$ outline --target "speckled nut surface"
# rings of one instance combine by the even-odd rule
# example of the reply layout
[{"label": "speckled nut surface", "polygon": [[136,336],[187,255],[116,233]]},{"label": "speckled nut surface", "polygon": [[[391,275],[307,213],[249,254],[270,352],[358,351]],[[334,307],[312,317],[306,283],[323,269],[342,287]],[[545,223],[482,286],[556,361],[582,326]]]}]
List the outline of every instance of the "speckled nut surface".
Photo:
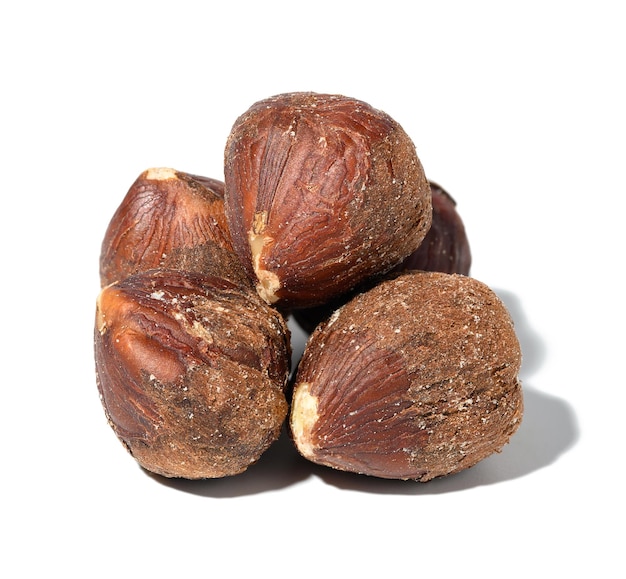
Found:
[{"label": "speckled nut surface", "polygon": [[218,180],[188,174],[169,168],[152,168],[143,172],[132,185],[111,219],[102,242],[100,261],[101,287],[142,271],[159,267],[182,269],[200,269],[222,257],[229,259],[225,251],[232,252],[232,246],[224,212],[224,183]]},{"label": "speckled nut surface", "polygon": [[299,367],[294,388],[290,422],[291,432],[299,452],[313,462],[338,469],[384,478],[425,481],[460,471],[499,451],[519,426],[523,410],[522,390],[518,377],[521,361],[521,351],[509,313],[494,292],[477,280],[458,274],[413,272],[399,275],[358,296],[335,313],[312,334]]},{"label": "speckled nut surface", "polygon": [[121,441],[143,468],[163,476],[193,479],[225,477],[243,472],[277,439],[288,412],[285,390],[290,366],[289,331],[282,317],[262,300],[251,286],[240,286],[225,278],[171,270],[157,269],[137,274],[103,289],[97,301],[95,340],[97,384],[108,421]]},{"label": "speckled nut surface", "polygon": [[287,93],[257,102],[235,121],[225,148],[225,210],[235,250],[254,279],[261,297],[278,307],[295,308],[316,305],[347,291],[372,275],[388,272],[416,249],[428,231],[431,221],[431,192],[413,143],[399,124],[388,115],[359,100],[343,96],[313,93]]}]

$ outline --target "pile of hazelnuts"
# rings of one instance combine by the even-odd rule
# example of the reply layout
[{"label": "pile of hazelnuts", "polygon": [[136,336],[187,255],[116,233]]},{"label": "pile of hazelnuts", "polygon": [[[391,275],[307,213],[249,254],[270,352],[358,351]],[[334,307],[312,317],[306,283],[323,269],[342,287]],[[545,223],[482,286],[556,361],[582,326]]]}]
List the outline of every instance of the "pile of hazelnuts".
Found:
[{"label": "pile of hazelnuts", "polygon": [[[94,337],[97,384],[107,420],[127,450],[145,470],[167,477],[203,479],[237,475],[256,462],[285,429],[299,453],[309,461],[336,469],[383,478],[424,481],[458,472],[501,450],[519,426],[524,408],[520,380],[521,351],[508,310],[489,287],[470,276],[471,255],[465,229],[452,196],[427,179],[411,139],[393,118],[362,101],[339,95],[302,92],[278,95],[255,103],[235,121],[225,147],[223,181],[166,168],[152,168],[139,175],[115,212],[104,236],[100,258],[101,290],[97,300]],[[289,318],[309,335],[302,357],[293,363]]]}]

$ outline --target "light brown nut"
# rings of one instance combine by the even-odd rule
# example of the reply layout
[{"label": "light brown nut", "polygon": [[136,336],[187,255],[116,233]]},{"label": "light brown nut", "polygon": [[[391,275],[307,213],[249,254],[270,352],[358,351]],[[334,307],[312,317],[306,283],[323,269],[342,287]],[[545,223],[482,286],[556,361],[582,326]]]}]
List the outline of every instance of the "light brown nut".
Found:
[{"label": "light brown nut", "polygon": [[232,246],[224,212],[224,184],[217,180],[188,174],[168,168],[152,168],[142,173],[133,184],[110,221],[102,243],[100,259],[100,274],[102,287],[138,272],[159,267],[206,270],[210,264],[223,258],[228,260],[227,251],[232,252]]},{"label": "light brown nut", "polygon": [[225,148],[225,209],[235,250],[256,282],[259,293],[268,302],[284,308],[306,307],[319,304],[347,291],[372,275],[390,270],[417,248],[429,229],[431,221],[431,192],[413,143],[399,124],[388,115],[361,101],[346,96],[311,93],[287,93],[257,102],[235,122]]},{"label": "light brown nut", "polygon": [[299,452],[313,462],[334,468],[384,478],[426,481],[470,467],[503,447],[520,424],[523,408],[522,390],[518,377],[521,360],[521,351],[509,314],[494,292],[477,280],[458,274],[415,272],[402,274],[356,297],[336,312],[312,334],[298,369],[290,417],[291,432]]},{"label": "light brown nut", "polygon": [[193,479],[223,477],[247,470],[278,437],[288,411],[285,394],[290,362],[289,331],[282,317],[262,300],[251,286],[239,286],[224,277],[208,277],[193,273],[159,269],[140,273],[103,288],[97,302],[95,337],[95,355],[98,387],[108,421],[119,438],[142,467],[163,476]]}]

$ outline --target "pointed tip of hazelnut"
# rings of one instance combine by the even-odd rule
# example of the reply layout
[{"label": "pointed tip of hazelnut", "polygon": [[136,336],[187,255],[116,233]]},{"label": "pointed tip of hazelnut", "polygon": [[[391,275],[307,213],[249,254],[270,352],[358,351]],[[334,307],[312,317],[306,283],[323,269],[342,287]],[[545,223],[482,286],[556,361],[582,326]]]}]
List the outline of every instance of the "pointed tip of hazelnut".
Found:
[{"label": "pointed tip of hazelnut", "polygon": [[164,181],[178,178],[177,172],[173,169],[164,167],[158,167],[156,168],[151,168],[145,171],[144,176],[146,179],[158,181]]}]

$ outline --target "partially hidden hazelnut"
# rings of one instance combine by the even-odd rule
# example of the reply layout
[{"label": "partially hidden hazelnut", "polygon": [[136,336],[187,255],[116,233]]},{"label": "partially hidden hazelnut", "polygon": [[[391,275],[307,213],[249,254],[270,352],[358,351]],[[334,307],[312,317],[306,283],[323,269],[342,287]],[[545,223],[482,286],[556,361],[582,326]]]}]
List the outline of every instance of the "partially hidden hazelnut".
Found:
[{"label": "partially hidden hazelnut", "polygon": [[154,168],[146,170],[136,179],[110,221],[102,243],[100,259],[100,274],[102,287],[136,273],[159,267],[204,271],[213,263],[225,260],[232,262],[227,269],[234,272],[243,269],[228,254],[232,254],[232,246],[224,211],[224,184],[219,180],[193,175],[167,168]]},{"label": "partially hidden hazelnut", "polygon": [[256,281],[259,293],[267,302],[286,309],[317,305],[349,290],[372,275],[390,270],[416,249],[428,231],[431,221],[431,192],[413,142],[399,124],[388,115],[361,101],[340,95],[309,93],[286,93],[257,102],[234,123],[225,148],[225,210],[235,251]]},{"label": "partially hidden hazelnut", "polygon": [[[469,275],[471,267],[471,254],[469,242],[464,223],[457,209],[455,199],[438,184],[430,181],[432,196],[432,224],[425,237],[417,249],[392,270],[393,273],[411,270],[436,271]],[[354,292],[350,292],[316,306],[291,311],[293,317],[306,332],[311,333],[317,325],[329,317],[337,309],[357,293],[365,290],[374,285],[380,279],[374,278],[357,287]]]},{"label": "partially hidden hazelnut", "polygon": [[290,363],[289,331],[281,315],[263,301],[251,285],[239,285],[224,277],[163,269],[157,269],[136,274],[102,289],[97,301],[95,329],[95,353],[97,384],[108,421],[118,437],[141,466],[147,470],[164,476],[194,479],[223,477],[244,472],[278,437],[289,410],[285,395]]},{"label": "partially hidden hazelnut", "polygon": [[384,478],[425,481],[460,471],[501,450],[520,424],[523,410],[522,390],[518,376],[521,360],[521,351],[509,313],[494,292],[481,282],[463,275],[434,272],[413,272],[401,274],[354,298],[315,330],[308,342],[297,372],[290,416],[290,429],[299,453],[313,462],[341,470]]}]

